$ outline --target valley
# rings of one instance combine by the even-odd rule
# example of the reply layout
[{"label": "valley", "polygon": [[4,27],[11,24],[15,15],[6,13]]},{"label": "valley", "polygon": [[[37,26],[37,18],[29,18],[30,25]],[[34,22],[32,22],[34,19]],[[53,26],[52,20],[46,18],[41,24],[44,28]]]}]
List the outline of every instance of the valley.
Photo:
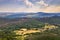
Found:
[{"label": "valley", "polygon": [[[9,16],[5,16],[5,17],[0,17],[0,40],[60,40],[60,16],[58,16],[59,14],[56,15],[56,14],[44,14],[44,13],[40,14],[39,16],[35,16],[33,17],[33,16],[26,17],[26,15],[35,15],[35,14],[27,14],[25,15],[24,13],[24,17],[20,17],[20,15],[19,16],[16,14],[16,15],[14,15],[13,17],[10,15]],[[52,15],[54,15],[53,17]],[[44,16],[43,18],[42,16]],[[39,13],[38,13],[39,14]],[[21,14],[22,15],[22,14]],[[16,15],[17,15],[17,16]],[[16,16],[16,17],[15,17]],[[18,17],[17,16],[18,16]],[[12,18],[11,17],[12,17]],[[44,38],[44,39],[43,39]]]}]

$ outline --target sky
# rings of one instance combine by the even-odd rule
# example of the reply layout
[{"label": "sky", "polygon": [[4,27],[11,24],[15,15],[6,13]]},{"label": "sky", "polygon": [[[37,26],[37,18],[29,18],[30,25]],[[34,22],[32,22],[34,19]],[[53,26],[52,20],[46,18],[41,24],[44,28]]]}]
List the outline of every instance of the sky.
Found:
[{"label": "sky", "polygon": [[60,12],[60,0],[0,0],[0,12]]}]

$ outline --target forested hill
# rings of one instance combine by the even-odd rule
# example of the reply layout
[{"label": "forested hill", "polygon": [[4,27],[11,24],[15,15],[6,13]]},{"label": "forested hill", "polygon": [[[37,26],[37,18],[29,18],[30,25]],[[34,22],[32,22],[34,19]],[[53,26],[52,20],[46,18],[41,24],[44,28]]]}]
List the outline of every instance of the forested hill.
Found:
[{"label": "forested hill", "polygon": [[[44,23],[55,24],[53,25],[57,24],[55,25],[60,24],[60,16],[51,16],[53,17],[49,17],[37,18],[16,18],[12,19],[4,18],[0,18],[0,26],[3,25],[3,26],[9,24],[19,24],[24,23],[22,24],[26,23],[28,24],[29,22],[30,25],[30,22],[34,23],[36,23],[37,26],[37,23],[41,22]],[[33,22],[33,21],[34,21],[35,22]],[[28,22],[28,23],[27,23],[27,22]]]},{"label": "forested hill", "polygon": [[[14,13],[16,14],[12,13],[0,13],[0,26],[3,25],[3,26],[9,24],[16,24],[20,23],[18,24],[24,23],[28,21],[29,23],[29,21],[33,22],[33,21],[37,22],[36,21],[44,23],[55,24],[60,24],[60,13],[47,13],[39,12],[37,13]],[[5,14],[6,14],[6,15],[5,16]],[[36,24],[37,24],[37,23],[36,22]]]},{"label": "forested hill", "polygon": [[60,16],[54,16],[52,17],[48,17],[41,18],[39,19],[38,17],[38,20],[45,23],[56,24],[60,24]]}]

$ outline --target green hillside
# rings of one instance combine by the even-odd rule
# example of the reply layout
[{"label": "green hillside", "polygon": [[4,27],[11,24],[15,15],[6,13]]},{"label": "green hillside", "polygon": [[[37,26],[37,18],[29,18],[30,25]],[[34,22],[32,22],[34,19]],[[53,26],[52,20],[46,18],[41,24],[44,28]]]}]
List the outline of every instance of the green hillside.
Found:
[{"label": "green hillside", "polygon": [[[59,18],[54,18],[53,16],[52,18],[41,18],[41,19],[30,18],[30,19],[29,18],[26,18],[26,19],[19,19],[19,20],[12,21],[11,19],[10,21],[2,23],[2,25],[0,24],[0,40],[60,40],[60,21],[59,21],[60,19]],[[23,32],[22,35],[17,35],[16,32],[13,32],[17,30],[20,31],[20,29],[24,28],[27,29],[27,31],[32,29],[32,30],[38,30],[38,29],[42,29],[42,30],[44,29],[45,25],[48,25],[49,27],[51,27],[51,25],[57,26],[58,28],[55,29],[49,29],[48,27],[47,30],[43,31],[44,32],[28,33],[28,34],[25,34],[23,35]],[[36,29],[33,29],[33,28],[36,28]],[[21,31],[23,31],[22,29]],[[24,37],[25,35],[26,37]],[[5,21],[5,20],[4,20]],[[46,24],[47,23],[47,24]],[[50,26],[49,25],[50,25]],[[26,35],[27,35],[27,36]]]}]

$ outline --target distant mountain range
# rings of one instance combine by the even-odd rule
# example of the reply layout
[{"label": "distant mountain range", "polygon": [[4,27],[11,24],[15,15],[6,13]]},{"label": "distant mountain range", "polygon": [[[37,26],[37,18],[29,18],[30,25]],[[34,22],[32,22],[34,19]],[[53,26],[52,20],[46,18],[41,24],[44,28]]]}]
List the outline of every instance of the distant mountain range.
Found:
[{"label": "distant mountain range", "polygon": [[0,13],[1,14],[0,17],[0,26],[5,26],[7,24],[15,24],[24,23],[28,21],[28,22],[31,21],[31,22],[36,21],[45,23],[54,24],[59,24],[60,26],[60,13],[47,13],[40,12],[36,13]]},{"label": "distant mountain range", "polygon": [[2,13],[1,11],[0,16],[0,17],[7,18],[38,18],[49,17],[56,16],[60,16],[60,13],[46,13],[42,12],[34,13],[22,13],[24,12],[20,13],[7,13],[9,12],[5,13],[7,12],[3,13],[5,12]]}]

